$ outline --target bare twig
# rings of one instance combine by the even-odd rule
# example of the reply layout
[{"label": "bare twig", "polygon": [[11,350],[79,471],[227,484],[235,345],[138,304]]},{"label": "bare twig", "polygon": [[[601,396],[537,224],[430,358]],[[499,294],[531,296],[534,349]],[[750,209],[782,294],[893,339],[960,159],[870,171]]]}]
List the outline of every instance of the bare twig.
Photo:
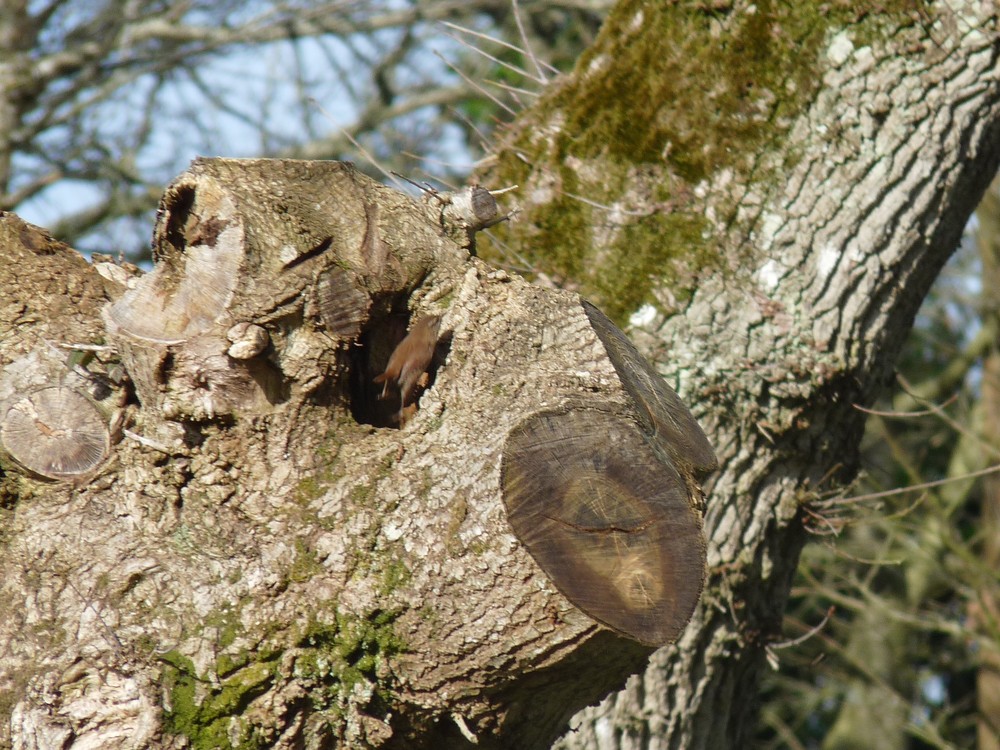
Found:
[{"label": "bare twig", "polygon": [[513,109],[491,94],[445,58],[439,52],[435,51],[434,54],[467,83],[488,99],[514,117],[517,113]]},{"label": "bare twig", "polygon": [[768,648],[775,650],[779,650],[799,645],[808,640],[817,634],[825,627],[829,620],[836,610],[836,606],[830,606],[820,623],[806,631],[803,635],[793,639],[769,644]]},{"label": "bare twig", "polygon": [[532,62],[538,74],[538,78],[543,82],[547,82],[547,77],[532,49],[529,41],[522,21],[518,0],[511,0],[514,18],[522,41],[524,52]]},{"label": "bare twig", "polygon": [[889,418],[910,418],[928,416],[937,414],[939,410],[951,404],[958,398],[958,394],[955,393],[939,406],[917,411],[884,411],[866,408],[856,404],[851,405],[857,410],[863,413],[871,415]]}]

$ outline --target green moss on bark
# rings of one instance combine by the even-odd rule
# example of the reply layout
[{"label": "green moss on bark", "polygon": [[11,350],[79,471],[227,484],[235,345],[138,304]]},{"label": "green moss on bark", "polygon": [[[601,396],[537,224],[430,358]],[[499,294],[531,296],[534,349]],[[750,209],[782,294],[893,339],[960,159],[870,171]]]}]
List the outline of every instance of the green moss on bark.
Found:
[{"label": "green moss on bark", "polygon": [[[897,29],[901,23],[927,23],[923,4],[909,0],[881,3],[876,14],[867,3],[787,3],[770,0],[753,3],[670,3],[624,0],[615,6],[594,46],[582,56],[572,77],[552,87],[510,133],[488,178],[489,184],[523,186],[520,222],[500,230],[502,239],[539,270],[558,280],[578,283],[581,293],[596,300],[620,323],[643,302],[652,302],[651,288],[666,284],[682,299],[693,270],[721,270],[719,242],[695,188],[723,172],[731,172],[734,184],[753,185],[758,195],[767,196],[791,165],[771,163],[766,154],[781,151],[792,126],[814,99],[828,64],[823,51],[835,34],[846,33],[856,48],[873,42],[888,28]],[[715,225],[728,225],[734,216],[715,216]],[[491,259],[504,262],[503,251],[497,250]]]},{"label": "green moss on bark", "polygon": [[[388,685],[388,661],[406,647],[393,628],[398,612],[378,610],[365,617],[347,616],[330,609],[328,618],[317,614],[304,626],[274,626],[269,631],[291,633],[283,647],[263,647],[234,651],[231,647],[240,631],[229,612],[206,618],[206,626],[218,628],[217,643],[221,652],[209,675],[199,674],[192,660],[175,650],[163,655],[162,685],[170,703],[164,714],[164,729],[171,734],[184,736],[194,750],[257,750],[271,745],[275,728],[254,725],[247,715],[253,701],[290,677],[300,682],[308,697],[309,711],[324,720],[331,737],[343,737],[350,704],[363,702],[355,707],[376,715],[387,712],[393,698]],[[371,688],[368,698],[359,698],[354,688],[361,683]],[[290,666],[291,676],[283,671]]]},{"label": "green moss on bark", "polygon": [[253,699],[265,693],[274,681],[277,669],[276,654],[265,654],[268,658],[251,662],[224,681],[212,682],[198,675],[192,660],[172,650],[160,658],[165,662],[162,679],[165,688],[170,697],[170,709],[164,714],[164,727],[169,733],[186,736],[193,750],[216,750],[220,748],[234,748],[238,750],[257,750],[266,746],[258,733],[247,727],[245,731],[232,731],[233,720],[238,719],[249,706]]},{"label": "green moss on bark", "polygon": [[[405,649],[403,641],[396,635],[393,624],[399,613],[390,611],[376,611],[367,619],[338,615],[331,621],[314,620],[307,627],[297,644],[305,650],[295,659],[295,675],[310,682],[316,688],[310,692],[310,699],[316,709],[325,710],[340,704],[358,682],[367,681],[376,684],[380,681],[377,671],[380,664]],[[388,698],[388,694],[382,693],[383,698]]]}]

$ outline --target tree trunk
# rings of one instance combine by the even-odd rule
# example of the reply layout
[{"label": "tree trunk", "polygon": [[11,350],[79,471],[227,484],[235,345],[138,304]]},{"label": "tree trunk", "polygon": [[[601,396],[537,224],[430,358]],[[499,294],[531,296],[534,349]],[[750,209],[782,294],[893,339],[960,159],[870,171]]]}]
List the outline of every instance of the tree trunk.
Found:
[{"label": "tree trunk", "polygon": [[[418,203],[335,162],[206,160],[197,163],[166,190],[154,235],[155,269],[143,276],[102,260],[92,267],[15,217],[3,218],[8,331],[0,390],[0,438],[6,453],[6,532],[1,554],[4,601],[24,603],[0,615],[7,741],[36,749],[119,742],[135,747],[259,747],[548,747],[578,709],[608,693],[683,629],[701,591],[706,565],[698,477],[715,466],[711,446],[686,410],[608,319],[573,293],[539,289],[469,256],[470,232],[500,217],[495,200],[480,187]],[[417,369],[383,386],[373,383],[417,312],[442,314],[445,332]],[[429,377],[418,406],[409,397],[422,374]]]},{"label": "tree trunk", "polygon": [[[675,636],[695,602],[705,559],[709,580],[689,626],[622,692],[573,720],[564,746],[744,748],[753,729],[754,686],[769,642],[778,636],[785,596],[807,524],[819,524],[854,467],[861,419],[853,404],[868,402],[885,378],[916,308],[997,166],[1000,115],[994,10],[990,4],[938,5],[925,15],[895,9],[879,16],[759,4],[712,9],[624,1],[574,74],[553,88],[502,143],[489,185],[520,184],[524,210],[507,237],[557,279],[573,279],[619,319],[640,307],[636,336],[703,419],[721,462],[705,512],[708,552],[700,546],[700,477],[712,455],[691,418],[604,317],[573,293],[537,288],[468,256],[466,231],[496,218],[473,211],[441,220],[463,201],[415,203],[333,164],[203,161],[167,189],[155,235],[157,270],[138,279],[107,263],[97,270],[12,217],[4,220],[2,341],[4,438],[32,434],[4,464],[2,566],[0,701],[5,742],[28,748],[104,742],[144,747],[462,747],[546,747],[578,708],[607,694]],[[417,410],[380,402],[374,383],[412,316],[443,312],[445,332]],[[112,346],[66,363],[57,343]],[[73,429],[54,429],[48,413],[73,413]]]},{"label": "tree trunk", "polygon": [[706,427],[723,467],[709,488],[706,513],[709,579],[694,618],[677,643],[655,653],[648,669],[600,706],[574,718],[560,748],[739,748],[752,744],[755,684],[772,642],[780,639],[782,611],[802,543],[810,527],[823,530],[857,464],[862,418],[854,404],[868,405],[887,378],[917,308],[997,167],[1000,103],[995,4],[884,5],[877,15],[842,7],[761,3],[691,8],[640,2],[620,2],[575,72],[520,117],[499,148],[488,184],[519,184],[529,201],[504,241],[555,282],[569,281],[619,316],[632,314],[633,336]]}]

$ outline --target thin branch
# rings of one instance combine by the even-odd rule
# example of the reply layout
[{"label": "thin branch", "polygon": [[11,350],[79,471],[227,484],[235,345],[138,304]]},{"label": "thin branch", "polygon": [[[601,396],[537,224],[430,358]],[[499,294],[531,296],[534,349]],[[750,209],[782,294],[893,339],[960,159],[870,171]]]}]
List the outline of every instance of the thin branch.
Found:
[{"label": "thin branch", "polygon": [[453,170],[459,170],[469,172],[475,167],[475,164],[467,163],[457,163],[434,158],[426,155],[419,154],[409,151],[401,151],[400,154],[417,162],[424,162]]},{"label": "thin branch", "polygon": [[937,414],[939,409],[943,409],[958,399],[958,393],[955,393],[939,406],[917,411],[884,411],[866,408],[858,404],[852,404],[853,408],[863,413],[876,416],[891,418],[908,418],[928,416]]},{"label": "thin branch", "polygon": [[[935,416],[958,433],[970,439],[984,451],[991,454],[995,457],[1000,458],[1000,449],[993,445],[958,422],[945,413],[942,408],[934,404],[929,404],[929,408]],[[914,397],[918,402],[923,400],[917,394],[913,393],[911,385],[902,374],[897,374],[897,379],[906,392]]]},{"label": "thin branch", "polygon": [[943,393],[957,389],[968,373],[971,367],[981,359],[997,339],[998,333],[997,319],[993,316],[985,316],[978,332],[964,349],[953,354],[942,371],[912,387],[912,393],[908,392],[903,396],[894,398],[894,405],[897,411],[907,411],[912,403],[923,403],[939,399]]},{"label": "thin branch", "polygon": [[53,168],[14,191],[5,195],[0,195],[0,210],[13,210],[18,205],[36,195],[47,187],[57,182],[66,176],[62,170]]},{"label": "thin branch", "polygon": [[485,80],[487,84],[500,88],[510,93],[519,107],[524,108],[525,104],[520,99],[520,95],[523,95],[534,98],[538,97],[540,93],[517,87],[499,81]]},{"label": "thin branch", "polygon": [[516,116],[517,112],[505,104],[496,97],[491,94],[455,66],[442,55],[435,50],[434,54],[467,83],[474,88],[485,97],[507,112],[512,116]]},{"label": "thin branch", "polygon": [[803,635],[793,639],[769,644],[767,647],[773,650],[779,650],[799,645],[810,639],[823,630],[836,610],[836,606],[830,606],[820,623],[807,630]]},{"label": "thin branch", "polygon": [[656,212],[652,209],[644,211],[636,211],[622,208],[600,203],[579,195],[563,190],[562,194],[590,206],[609,212],[619,213],[626,216],[633,216],[643,218],[653,215]]},{"label": "thin branch", "polygon": [[389,180],[401,190],[405,192],[406,188],[404,184],[378,162],[371,153],[366,150],[355,138],[346,131],[342,131],[343,135],[349,140],[356,150],[364,156],[366,160]]},{"label": "thin branch", "polygon": [[[441,24],[453,29],[507,48],[520,54],[528,56],[526,51],[520,47],[501,39],[470,29],[446,21]],[[514,66],[509,66],[514,70],[529,79],[541,84],[547,83],[547,79],[543,74],[539,79],[527,72]],[[558,74],[559,70],[546,63],[546,65],[554,74]],[[460,39],[451,35],[448,36],[462,43]],[[481,52],[477,47],[471,47],[474,51]],[[505,62],[500,64],[507,65]]]},{"label": "thin branch", "polygon": [[513,64],[499,59],[480,48],[470,44],[460,38],[446,33],[446,36],[466,48],[478,54],[494,63],[519,75],[540,84],[544,84],[547,81],[537,79],[525,70]]},{"label": "thin branch", "polygon": [[977,471],[927,482],[915,485],[845,498],[837,501],[838,505],[857,503],[879,498],[894,496],[917,490],[933,488],[955,482],[962,481],[1000,472],[1000,463]]},{"label": "thin branch", "polygon": [[547,83],[547,77],[532,49],[523,24],[522,22],[518,0],[511,0],[515,22],[522,40],[524,52],[534,65],[539,77],[543,83]]}]

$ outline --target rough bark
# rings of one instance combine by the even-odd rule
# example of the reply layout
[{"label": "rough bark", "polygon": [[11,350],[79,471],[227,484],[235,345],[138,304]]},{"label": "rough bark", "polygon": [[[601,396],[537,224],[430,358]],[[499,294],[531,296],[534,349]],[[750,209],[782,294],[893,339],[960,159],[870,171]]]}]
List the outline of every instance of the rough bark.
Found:
[{"label": "rough bark", "polygon": [[[292,183],[312,197],[294,200],[263,175],[215,181],[250,205],[250,244],[269,248],[270,264],[238,266],[249,284],[222,301],[222,310],[258,303],[269,344],[282,352],[281,379],[236,363],[199,373],[198,360],[257,349],[241,315],[202,332],[196,319],[174,322],[206,346],[175,358],[147,357],[134,342],[125,362],[148,387],[137,414],[119,416],[132,434],[84,486],[45,485],[11,472],[4,486],[3,598],[18,603],[2,614],[2,706],[26,748],[121,734],[140,746],[179,746],[184,734],[202,746],[361,743],[460,746],[475,732],[481,745],[542,746],[575,707],[597,698],[643,663],[650,650],[603,628],[564,597],[512,533],[502,502],[501,456],[507,434],[576,413],[609,420],[639,439],[644,467],[664,464],[652,419],[621,379],[575,294],[540,290],[467,258],[431,218],[414,219],[398,198],[369,187],[349,199],[309,166]],[[823,505],[851,472],[861,421],[852,404],[868,402],[883,380],[920,300],[997,166],[1000,129],[995,11],[990,3],[942,4],[923,14],[814,19],[784,29],[769,4],[733,5],[720,11],[623,2],[579,70],[524,118],[499,157],[496,185],[521,183],[525,212],[512,237],[557,255],[567,237],[583,250],[566,264],[620,316],[655,301],[638,335],[707,426],[723,465],[707,506],[709,583],[689,627],[626,690],[575,721],[565,744],[582,747],[745,747],[752,725],[754,688],[768,641],[775,637],[806,521],[820,524]],[[96,342],[104,336],[98,275],[46,240],[29,240],[47,251],[25,253],[3,286],[17,290],[3,323],[18,355],[36,348],[39,336],[13,324],[34,317],[52,341]],[[445,310],[452,348],[403,431],[375,427],[384,420],[345,341],[326,332],[359,324],[367,353],[392,340],[392,312]],[[700,20],[681,30],[736,70],[746,53],[734,100],[710,63],[679,68],[668,32],[686,17]],[[174,248],[229,244],[228,229],[186,221],[160,225],[166,264]],[[322,312],[328,289],[365,291],[373,307],[361,320]],[[330,249],[346,252],[352,282],[309,275]],[[140,318],[111,331],[112,343],[151,339]],[[63,299],[70,287],[81,291],[62,319],[37,312]],[[760,69],[760,40],[780,43],[769,70]],[[14,273],[48,278],[48,287],[13,286]],[[675,99],[644,87],[665,80],[682,87]],[[241,390],[239,400],[212,391],[217,376]],[[668,135],[661,128],[674,115],[687,122]],[[268,290],[292,277],[286,294]],[[395,280],[370,287],[367,275]]]},{"label": "rough bark", "polygon": [[723,467],[710,489],[706,508],[710,578],[694,618],[676,644],[656,652],[649,669],[600,706],[576,717],[560,748],[732,748],[749,746],[754,724],[754,689],[770,643],[780,638],[782,608],[806,531],[839,496],[855,472],[862,419],[854,404],[868,404],[885,381],[921,300],[997,167],[1000,106],[995,5],[987,3],[934,4],[928,8],[883,6],[884,13],[816,16],[812,5],[733,4],[711,12],[634,2],[617,5],[598,41],[571,76],[520,119],[501,147],[491,178],[521,185],[530,202],[505,240],[533,260],[550,279],[574,281],[611,309],[624,298],[623,316],[651,302],[635,320],[637,339],[707,427]]},{"label": "rough bark", "polygon": [[[94,267],[10,215],[4,216],[5,368],[0,383],[0,437],[6,449],[2,597],[18,604],[0,613],[0,694],[5,717],[0,739],[20,748],[107,746],[154,747],[548,747],[573,713],[608,692],[683,628],[701,590],[705,562],[698,477],[715,465],[711,448],[685,409],[607,318],[573,293],[539,289],[469,256],[470,231],[499,217],[494,199],[480,188],[417,202],[334,162],[205,160],[166,189],[154,235],[155,269],[146,275],[100,260]],[[410,319],[432,312],[444,314],[440,351],[417,410],[380,403],[375,382]],[[94,355],[84,363],[69,359],[64,343]]]}]

